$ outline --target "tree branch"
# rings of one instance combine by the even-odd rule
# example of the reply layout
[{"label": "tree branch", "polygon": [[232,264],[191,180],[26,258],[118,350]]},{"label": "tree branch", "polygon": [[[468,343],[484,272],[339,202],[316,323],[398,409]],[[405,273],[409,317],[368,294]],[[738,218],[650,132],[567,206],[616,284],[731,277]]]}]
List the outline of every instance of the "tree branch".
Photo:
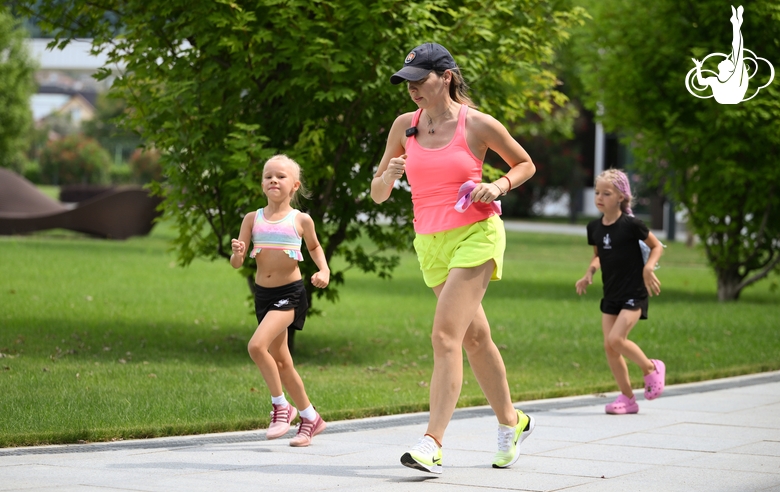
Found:
[{"label": "tree branch", "polygon": [[[751,262],[757,258],[761,247],[765,240],[765,231],[769,216],[771,208],[771,202],[768,202],[763,215],[761,224],[757,233],[757,240],[754,248],[752,253],[745,260],[744,264]],[[768,197],[771,197],[774,193],[775,186],[772,186],[768,194]]]},{"label": "tree branch", "polygon": [[750,189],[748,185],[748,189],[743,191],[743,199],[737,201],[739,204],[738,209],[735,213],[729,214],[731,220],[729,225],[733,233],[729,234],[729,240],[725,243],[727,257],[735,259],[734,265],[739,273],[740,279],[743,279],[748,273],[741,274],[740,270],[747,267],[747,260],[739,261],[741,251],[744,247],[742,239],[742,229],[744,228],[745,216],[745,210]]},{"label": "tree branch", "polygon": [[780,262],[780,251],[777,255],[772,259],[762,271],[755,275],[746,279],[744,279],[737,285],[736,289],[739,291],[748,286],[766,277]]}]

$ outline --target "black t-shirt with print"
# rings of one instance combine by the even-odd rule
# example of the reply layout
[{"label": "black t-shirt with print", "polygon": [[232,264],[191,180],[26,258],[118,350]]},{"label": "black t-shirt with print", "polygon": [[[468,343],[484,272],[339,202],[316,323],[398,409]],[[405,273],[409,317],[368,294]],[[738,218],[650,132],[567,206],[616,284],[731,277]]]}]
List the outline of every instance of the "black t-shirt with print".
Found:
[{"label": "black t-shirt with print", "polygon": [[608,226],[603,225],[601,218],[591,221],[587,226],[588,244],[597,246],[602,272],[604,298],[608,300],[623,301],[630,299],[642,299],[647,297],[647,291],[644,284],[643,275],[644,262],[638,240],[646,240],[650,231],[642,221],[622,213],[616,222]]}]

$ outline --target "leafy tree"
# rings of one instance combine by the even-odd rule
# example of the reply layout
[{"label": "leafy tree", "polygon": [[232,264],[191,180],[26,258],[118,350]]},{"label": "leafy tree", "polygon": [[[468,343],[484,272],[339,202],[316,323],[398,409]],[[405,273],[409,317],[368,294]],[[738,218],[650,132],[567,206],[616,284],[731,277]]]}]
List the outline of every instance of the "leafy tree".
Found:
[{"label": "leafy tree", "polygon": [[[75,37],[90,33],[94,51],[107,53],[108,64],[100,75],[107,78],[114,63],[124,66],[111,88],[136,110],[128,115],[127,124],[139,130],[144,141],[165,151],[161,158],[166,184],[153,185],[153,190],[164,197],[165,215],[176,222],[178,235],[174,246],[183,265],[198,257],[230,257],[230,238],[237,236],[242,214],[263,205],[260,174],[263,161],[275,153],[284,152],[302,164],[305,180],[315,196],[303,206],[313,217],[328,260],[341,255],[347,265],[388,278],[399,259],[391,250],[410,247],[412,236],[410,198],[401,191],[379,207],[370,199],[368,188],[395,116],[414,107],[403,88],[390,85],[389,79],[412,47],[426,41],[442,42],[455,54],[481,108],[503,121],[517,120],[528,111],[546,111],[564,99],[555,89],[555,75],[546,68],[555,46],[567,37],[569,28],[580,20],[580,10],[561,10],[555,0],[434,0],[422,3],[397,0],[245,0],[98,0],[91,2],[61,2],[54,0],[16,0],[17,7],[38,18],[57,36],[53,44],[62,47]],[[343,282],[343,270],[332,272],[332,286],[323,292],[330,299],[336,298],[336,284]],[[369,253],[356,240],[364,234],[377,248]],[[313,262],[302,262],[305,278],[312,274]],[[382,225],[389,218],[393,227]]]},{"label": "leafy tree", "polygon": [[84,134],[97,140],[111,155],[118,156],[118,160],[129,160],[137,148],[141,146],[142,142],[134,128],[124,128],[123,123],[131,109],[127,107],[127,102],[121,98],[113,97],[109,94],[103,93],[98,96],[95,106],[95,117],[82,123],[81,130]]},{"label": "leafy tree", "polygon": [[[565,192],[574,197],[582,187],[583,177],[581,150],[574,136],[574,131],[582,117],[575,101],[570,101],[548,114],[532,115],[521,122],[512,126],[511,132],[532,157],[536,168],[533,179],[501,199],[504,216],[525,217],[540,215],[540,208],[545,202],[559,200]],[[508,166],[502,162],[493,164],[508,170]]]},{"label": "leafy tree", "polygon": [[111,160],[106,150],[94,139],[78,134],[73,134],[57,140],[49,141],[41,152],[40,159],[40,166],[41,178],[44,183],[59,185],[84,184],[97,184],[105,182],[111,165]]},{"label": "leafy tree", "polygon": [[[663,186],[668,196],[687,209],[690,229],[702,239],[709,261],[717,276],[718,296],[721,301],[736,300],[744,288],[765,277],[780,264],[780,170],[777,164],[780,147],[780,89],[776,80],[752,99],[736,105],[720,105],[713,99],[697,99],[686,90],[685,74],[695,66],[692,57],[701,60],[709,53],[730,53],[732,44],[731,12],[728,3],[712,0],[682,3],[675,0],[583,0],[594,19],[582,28],[575,44],[580,62],[580,76],[589,95],[588,102],[591,109],[603,108],[602,122],[609,131],[626,131],[638,167]],[[774,0],[745,1],[744,23],[741,28],[745,46],[772,63],[780,62],[780,7]],[[769,79],[769,68],[763,63],[758,66],[747,96]]]},{"label": "leafy tree", "polygon": [[25,43],[26,33],[18,21],[13,18],[5,5],[0,5],[0,166],[11,168],[21,174],[23,166],[23,156],[28,147],[28,138],[32,125],[32,115],[30,107],[30,98],[35,91],[34,72],[37,66],[30,57]]}]

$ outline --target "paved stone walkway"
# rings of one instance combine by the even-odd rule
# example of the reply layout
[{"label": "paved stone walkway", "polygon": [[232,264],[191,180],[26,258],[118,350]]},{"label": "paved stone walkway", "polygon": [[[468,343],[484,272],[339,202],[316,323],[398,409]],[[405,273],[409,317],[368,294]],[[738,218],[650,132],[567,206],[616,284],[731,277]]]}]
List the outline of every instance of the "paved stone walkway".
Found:
[{"label": "paved stone walkway", "polygon": [[675,492],[780,492],[780,371],[762,374],[667,387],[663,396],[648,403],[639,397],[640,414],[624,416],[605,415],[603,406],[617,394],[563,398],[523,402],[516,405],[536,418],[536,430],[521,447],[524,456],[510,469],[492,469],[490,464],[496,445],[496,420],[488,407],[457,410],[447,432],[444,453],[444,473],[438,477],[400,466],[399,457],[423,435],[428,416],[424,413],[330,423],[309,448],[290,448],[287,439],[266,442],[263,431],[79,445],[0,449],[0,491],[155,491],[166,492],[229,491],[234,492],[287,491],[458,491]]}]

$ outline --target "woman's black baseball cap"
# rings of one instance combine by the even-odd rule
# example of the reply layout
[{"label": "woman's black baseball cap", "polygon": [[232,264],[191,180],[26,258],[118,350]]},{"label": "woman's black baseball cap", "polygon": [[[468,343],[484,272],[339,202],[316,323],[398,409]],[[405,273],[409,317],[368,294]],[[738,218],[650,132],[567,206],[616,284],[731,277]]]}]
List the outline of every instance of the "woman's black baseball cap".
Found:
[{"label": "woman's black baseball cap", "polygon": [[417,81],[422,79],[428,75],[431,71],[441,71],[449,69],[456,69],[457,66],[452,56],[447,49],[436,43],[425,43],[415,48],[406,56],[403,68],[390,77],[391,84],[399,84],[405,81]]}]

